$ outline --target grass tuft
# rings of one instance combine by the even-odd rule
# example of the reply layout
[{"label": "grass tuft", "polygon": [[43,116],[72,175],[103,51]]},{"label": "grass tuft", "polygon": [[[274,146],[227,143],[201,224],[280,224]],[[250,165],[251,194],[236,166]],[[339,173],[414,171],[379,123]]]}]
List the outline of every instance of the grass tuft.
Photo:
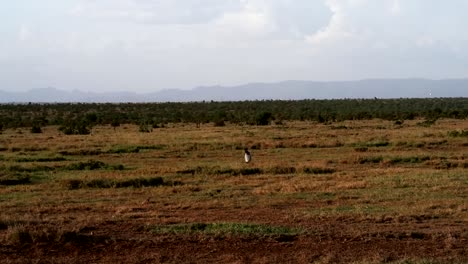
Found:
[{"label": "grass tuft", "polygon": [[0,180],[0,185],[8,186],[19,185],[30,184],[31,182],[31,178],[28,176],[15,176],[11,177],[1,177]]},{"label": "grass tuft", "polygon": [[382,156],[379,156],[375,157],[360,157],[357,161],[357,163],[361,164],[374,163],[379,163],[383,161],[383,157]]},{"label": "grass tuft", "polygon": [[73,179],[64,181],[65,187],[71,190],[86,188],[95,188],[99,189],[112,188],[126,188],[130,187],[137,188],[148,187],[171,186],[176,186],[184,184],[179,181],[169,181],[165,180],[161,177],[153,177],[151,178],[138,178],[125,180],[121,181],[109,179],[96,179],[85,181],[77,179]]},{"label": "grass tuft", "polygon": [[90,161],[74,163],[64,167],[65,170],[97,170],[101,169],[116,170],[124,170],[125,168],[122,164],[116,165],[109,165],[103,162],[94,160],[88,160]]},{"label": "grass tuft", "polygon": [[389,162],[390,164],[407,163],[422,163],[422,162],[430,160],[430,157],[428,156],[414,156],[412,157],[395,157],[390,159]]},{"label": "grass tuft", "polygon": [[452,130],[454,131],[449,131],[448,134],[449,137],[468,137],[468,130],[460,130],[462,131]]},{"label": "grass tuft", "polygon": [[207,235],[232,235],[241,236],[243,235],[265,237],[263,236],[274,236],[283,235],[296,236],[304,232],[302,229],[258,224],[230,223],[191,223],[189,224],[163,225],[154,226],[150,228],[150,231],[157,234],[193,234],[195,233]]},{"label": "grass tuft", "polygon": [[336,170],[331,168],[327,168],[311,167],[304,167],[302,171],[307,174],[331,174],[336,172]]},{"label": "grass tuft", "polygon": [[37,157],[39,158],[31,157],[27,157],[19,158],[15,159],[15,162],[52,162],[65,161],[67,160],[63,157],[60,156],[56,157]]}]

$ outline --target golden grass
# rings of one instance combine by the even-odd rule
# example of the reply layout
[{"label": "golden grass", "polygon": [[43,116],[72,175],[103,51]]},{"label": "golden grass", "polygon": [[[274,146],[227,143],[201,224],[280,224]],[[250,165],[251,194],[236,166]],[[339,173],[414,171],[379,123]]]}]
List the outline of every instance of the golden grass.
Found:
[{"label": "golden grass", "polygon": [[[468,128],[468,120],[438,120],[433,127],[418,127],[418,120],[407,121],[401,126],[395,126],[391,121],[372,120],[368,121],[350,121],[328,125],[305,122],[288,122],[283,126],[252,127],[228,125],[224,127],[214,127],[209,123],[198,128],[194,125],[172,125],[141,134],[136,126],[126,125],[114,129],[109,126],[94,128],[90,135],[66,136],[57,131],[57,127],[45,127],[42,134],[31,134],[25,130],[7,130],[0,134],[0,146],[7,149],[0,152],[0,177],[14,177],[14,166],[26,166],[33,171],[20,173],[33,178],[31,185],[0,186],[0,222],[17,223],[22,227],[40,221],[40,225],[50,225],[73,231],[78,226],[98,225],[108,220],[137,221],[144,223],[188,222],[207,218],[223,221],[233,221],[242,216],[244,211],[266,208],[282,208],[285,218],[300,222],[321,217],[332,217],[340,215],[377,219],[390,217],[402,219],[421,216],[447,219],[451,222],[468,222],[468,183],[466,138],[448,137],[450,131]],[[100,179],[124,180],[157,176],[167,180],[183,182],[180,186],[99,189],[87,188],[68,190],[63,183],[71,179],[87,180]],[[69,164],[96,160],[113,165],[123,165],[125,170],[63,170]],[[65,161],[43,162],[15,162],[18,157],[63,156]],[[216,173],[216,169],[228,170],[260,169],[261,173],[250,175],[232,175],[228,173]],[[141,149],[137,152],[123,153],[111,153],[114,148],[131,148],[139,146],[163,146],[156,149]],[[244,147],[250,148],[254,158],[248,165],[243,162]],[[304,168],[333,169],[334,173],[305,173]],[[273,222],[281,220],[253,215],[251,222]],[[270,173],[281,168],[294,168],[296,172]],[[184,174],[179,172],[203,167],[200,173]],[[11,226],[8,232],[0,230],[3,241],[12,235]],[[52,171],[34,172],[41,165],[52,167]],[[228,212],[218,217],[209,210]],[[370,160],[377,157],[383,160],[360,163],[364,159]],[[415,159],[424,155],[430,158],[420,162]],[[399,157],[407,160],[397,163],[391,161]],[[190,216],[184,216],[184,211],[191,211]]]}]

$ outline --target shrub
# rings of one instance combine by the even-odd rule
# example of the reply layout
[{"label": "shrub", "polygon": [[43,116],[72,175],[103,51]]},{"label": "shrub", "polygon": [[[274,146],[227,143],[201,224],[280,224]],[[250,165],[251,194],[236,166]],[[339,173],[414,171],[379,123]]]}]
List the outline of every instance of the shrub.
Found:
[{"label": "shrub", "polygon": [[224,127],[225,125],[225,124],[224,120],[218,120],[214,122],[214,126],[217,127]]},{"label": "shrub", "polygon": [[119,120],[115,119],[111,122],[111,127],[113,127],[114,131],[118,126],[119,128],[120,124]]},{"label": "shrub", "polygon": [[70,190],[74,190],[77,189],[82,188],[83,182],[82,180],[72,179],[70,180],[69,180],[65,182],[65,186]]},{"label": "shrub", "polygon": [[31,129],[31,133],[42,133],[42,131],[41,127],[37,125],[33,125]]},{"label": "shrub", "polygon": [[59,127],[59,131],[60,131],[67,135],[86,135],[90,134],[91,124],[88,123],[84,121],[74,120],[71,121]]},{"label": "shrub", "polygon": [[264,112],[260,114],[256,117],[256,125],[263,126],[269,125],[270,124],[273,117],[272,113],[268,112]]},{"label": "shrub", "polygon": [[435,124],[436,120],[437,119],[427,119],[427,120],[417,123],[418,126],[426,127],[430,127]]},{"label": "shrub", "polygon": [[145,133],[149,133],[152,132],[152,125],[151,125],[147,123],[141,123],[139,126],[139,132]]}]

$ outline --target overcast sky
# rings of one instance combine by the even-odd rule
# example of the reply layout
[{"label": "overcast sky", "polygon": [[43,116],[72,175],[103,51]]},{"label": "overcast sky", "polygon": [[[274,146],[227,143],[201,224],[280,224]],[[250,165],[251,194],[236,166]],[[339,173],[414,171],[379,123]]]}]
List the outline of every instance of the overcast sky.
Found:
[{"label": "overcast sky", "polygon": [[352,80],[371,78],[405,78],[412,77],[438,79],[468,77],[468,0],[205,0],[0,0],[0,91],[23,91],[35,88],[54,87],[65,90],[150,92],[171,88],[187,89],[199,86],[234,85],[252,82],[273,82],[283,80],[315,80],[319,81]]}]

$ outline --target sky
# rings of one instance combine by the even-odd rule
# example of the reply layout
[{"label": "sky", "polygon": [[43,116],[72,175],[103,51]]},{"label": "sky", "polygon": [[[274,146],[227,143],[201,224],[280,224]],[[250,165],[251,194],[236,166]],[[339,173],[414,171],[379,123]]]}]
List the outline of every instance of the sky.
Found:
[{"label": "sky", "polygon": [[37,88],[53,87],[63,90],[75,90],[99,92],[122,91],[153,92],[165,89],[189,89],[194,87],[219,85],[228,86],[256,82],[274,82],[288,80],[332,81],[377,78],[468,78],[468,0],[202,0],[0,0],[0,91],[25,91]]}]

